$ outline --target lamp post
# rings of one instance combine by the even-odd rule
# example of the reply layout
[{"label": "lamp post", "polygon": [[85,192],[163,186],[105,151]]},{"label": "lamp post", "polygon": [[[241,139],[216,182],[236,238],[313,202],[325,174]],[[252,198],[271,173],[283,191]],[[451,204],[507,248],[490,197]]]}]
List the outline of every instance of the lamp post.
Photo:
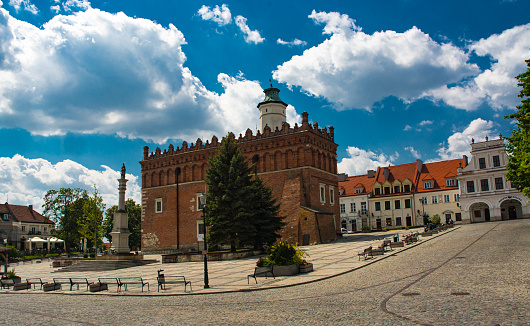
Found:
[{"label": "lamp post", "polygon": [[199,207],[202,211],[202,213],[204,234],[203,242],[204,240],[204,248],[203,252],[204,258],[204,289],[209,288],[208,272],[207,261],[207,238],[206,240],[207,231],[205,218],[206,202],[206,198],[207,196],[203,193],[198,197],[199,199]]}]

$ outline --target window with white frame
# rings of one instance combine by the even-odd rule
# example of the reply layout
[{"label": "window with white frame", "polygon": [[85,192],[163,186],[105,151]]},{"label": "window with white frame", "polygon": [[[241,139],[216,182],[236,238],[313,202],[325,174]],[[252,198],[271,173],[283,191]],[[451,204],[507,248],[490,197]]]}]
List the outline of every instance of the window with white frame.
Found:
[{"label": "window with white frame", "polygon": [[362,193],[362,188],[356,188],[355,191],[356,194],[358,194]]},{"label": "window with white frame", "polygon": [[320,201],[323,205],[325,202],[325,186],[324,184],[320,184]]},{"label": "window with white frame", "polygon": [[162,202],[162,198],[159,198],[155,199],[155,212],[157,213],[161,213],[163,210]]},{"label": "window with white frame", "polygon": [[438,202],[438,196],[436,195],[432,196],[431,197],[431,203],[433,204],[437,204]]},{"label": "window with white frame", "polygon": [[334,187],[330,186],[329,189],[330,200],[330,204],[332,204],[333,206],[334,202]]},{"label": "window with white frame", "polygon": [[381,209],[381,203],[379,202],[375,202],[375,209],[376,211],[380,211]]},{"label": "window with white frame", "polygon": [[356,212],[356,203],[350,203],[350,211],[352,212]]},{"label": "window with white frame", "polygon": [[3,219],[4,221],[8,221],[9,219],[9,214],[3,214]]},{"label": "window with white frame", "polygon": [[345,213],[345,204],[340,204],[340,213]]},{"label": "window with white frame", "polygon": [[368,214],[367,207],[367,203],[365,202],[361,202],[361,215],[366,215]]},{"label": "window with white frame", "polygon": [[445,203],[449,203],[450,201],[450,195],[444,195],[444,201]]},{"label": "window with white frame", "polygon": [[404,190],[404,192],[410,192],[411,190],[411,185],[407,185],[409,184],[403,186]]},{"label": "window with white frame", "polygon": [[204,241],[204,235],[205,231],[203,221],[197,221],[197,240],[200,241]]},{"label": "window with white frame", "polygon": [[421,197],[420,200],[420,204],[425,205],[427,205],[428,204],[427,199],[427,197]]},{"label": "window with white frame", "polygon": [[456,180],[454,179],[446,179],[446,186],[456,186]]},{"label": "window with white frame", "polygon": [[479,158],[479,168],[481,169],[485,169],[486,167],[486,162],[485,158]]},{"label": "window with white frame", "polygon": [[499,167],[500,165],[500,158],[498,155],[492,157],[493,159],[493,166],[495,167]]},{"label": "window with white frame", "polygon": [[433,182],[431,181],[424,181],[423,184],[424,189],[432,189],[433,187]]},{"label": "window with white frame", "polygon": [[21,226],[21,231],[25,232],[26,230],[26,226],[24,225]]},{"label": "window with white frame", "polygon": [[454,201],[457,202],[459,201],[459,194],[454,194]]},{"label": "window with white frame", "polygon": [[47,232],[47,227],[43,227],[43,232]]}]

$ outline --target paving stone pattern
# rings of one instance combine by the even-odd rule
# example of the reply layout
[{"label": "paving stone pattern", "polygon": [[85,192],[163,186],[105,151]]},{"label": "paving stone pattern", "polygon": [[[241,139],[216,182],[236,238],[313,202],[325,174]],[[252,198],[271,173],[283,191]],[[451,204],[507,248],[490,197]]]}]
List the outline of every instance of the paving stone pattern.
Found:
[{"label": "paving stone pattern", "polygon": [[[193,281],[194,289],[192,294],[183,294],[183,287],[179,286],[165,292],[171,295],[156,296],[156,284],[148,294],[141,295],[139,287],[118,295],[84,295],[86,291],[62,291],[60,295],[32,290],[14,293],[2,291],[2,317],[7,324],[18,325],[139,324],[156,325],[269,325],[273,324],[352,325],[530,325],[529,267],[530,219],[466,225],[422,240],[418,244],[379,258],[358,262],[356,252],[370,244],[379,244],[373,237],[382,235],[349,235],[337,242],[307,248],[315,265],[315,271],[304,275],[271,279],[258,279],[259,285],[247,285],[246,276],[253,268],[255,259],[226,262],[213,262],[209,264],[212,289],[202,290],[202,263],[151,265],[116,271],[152,279],[158,268],[162,267],[166,274],[182,274]],[[15,267],[23,277],[34,277],[46,271],[52,276],[49,264],[42,263]],[[300,283],[326,277],[326,279],[305,284]],[[267,289],[263,291],[247,291],[251,289]],[[301,284],[284,288],[280,286]]]}]

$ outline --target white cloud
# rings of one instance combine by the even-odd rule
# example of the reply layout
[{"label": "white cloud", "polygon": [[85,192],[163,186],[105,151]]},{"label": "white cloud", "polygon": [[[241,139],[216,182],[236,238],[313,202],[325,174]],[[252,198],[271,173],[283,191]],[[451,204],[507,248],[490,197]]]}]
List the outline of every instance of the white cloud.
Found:
[{"label": "white cloud", "polygon": [[493,129],[493,121],[487,121],[479,118],[474,120],[461,132],[456,132],[448,138],[447,143],[442,144],[443,146],[439,149],[437,151],[441,160],[446,160],[460,158],[464,155],[470,156],[471,145],[473,139],[476,141],[484,141],[487,135],[491,140],[497,133],[497,131]]},{"label": "white cloud", "polygon": [[30,0],[9,0],[9,5],[13,7],[18,13],[22,6],[24,10],[36,15],[39,11],[37,7],[33,4],[32,4]]},{"label": "white cloud", "polygon": [[[43,198],[47,191],[53,189],[57,190],[62,187],[83,188],[92,193],[94,184],[103,198],[107,208],[118,203],[118,180],[122,171],[115,171],[106,166],[102,165],[102,170],[91,170],[71,160],[66,160],[54,164],[44,159],[29,159],[17,154],[12,157],[0,157],[0,202],[4,203],[7,201],[12,204],[25,205],[34,205],[35,209],[42,213]],[[126,178],[128,179],[126,197],[134,199],[137,203],[141,203],[141,188],[138,177],[127,173]]]},{"label": "white cloud", "polygon": [[220,7],[217,5],[212,9],[204,4],[198,11],[198,12],[203,20],[210,20],[216,22],[220,26],[228,25],[231,21],[231,13],[227,5],[225,3]]},{"label": "white cloud", "polygon": [[402,34],[392,31],[377,32],[371,35],[363,33],[347,15],[340,15],[336,13],[313,13],[309,16],[317,22],[326,24],[323,32],[332,35],[319,45],[306,50],[300,55],[295,56],[278,67],[273,73],[274,78],[290,87],[294,85],[299,86],[307,93],[317,97],[323,97],[332,103],[336,109],[364,108],[369,110],[375,103],[389,96],[395,96],[407,102],[422,96],[426,90],[437,89],[448,84],[459,82],[462,78],[478,74],[479,70],[476,65],[468,63],[468,54],[454,45],[437,43],[415,26]]},{"label": "white cloud", "polygon": [[362,29],[355,25],[355,20],[350,18],[348,15],[335,12],[325,13],[327,12],[316,12],[314,9],[308,17],[312,19],[316,23],[320,24],[325,23],[323,34],[347,33],[351,33],[353,31],[359,31]]},{"label": "white cloud", "polygon": [[530,24],[517,26],[471,44],[469,48],[479,56],[490,57],[492,63],[491,68],[484,71],[474,78],[460,85],[452,87],[443,86],[439,88],[426,91],[423,96],[442,101],[457,108],[467,110],[476,110],[483,101],[495,109],[512,108],[519,104],[517,84],[515,77],[526,70],[526,65],[524,61],[530,57]]},{"label": "white cloud", "polygon": [[418,125],[420,126],[431,125],[433,124],[433,121],[431,120],[425,120],[421,121]]},{"label": "white cloud", "polygon": [[390,156],[383,154],[384,153],[377,154],[371,151],[364,150],[350,145],[347,149],[348,157],[343,159],[338,164],[338,173],[346,173],[349,175],[359,175],[366,174],[367,170],[376,170],[377,167],[393,165],[393,163],[400,155],[396,152]]},{"label": "white cloud", "polygon": [[407,131],[412,129],[413,128],[409,125],[406,125],[403,130],[403,131]]},{"label": "white cloud", "polygon": [[407,151],[411,151],[410,152],[413,156],[414,158],[419,159],[421,158],[421,156],[418,152],[417,150],[416,150],[411,146],[403,148]]},{"label": "white cloud", "polygon": [[257,30],[251,31],[246,22],[247,20],[248,19],[240,15],[238,15],[235,19],[235,23],[244,34],[245,41],[248,43],[253,43],[255,44],[262,43],[265,39],[261,37],[260,33]]},{"label": "white cloud", "polygon": [[292,46],[303,46],[307,45],[307,42],[305,41],[300,40],[296,38],[293,40],[289,42],[285,41],[280,38],[277,40],[277,44],[286,45],[291,47]]},{"label": "white cloud", "polygon": [[90,1],[86,0],[67,0],[62,4],[65,11],[86,10],[90,9],[91,7]]},{"label": "white cloud", "polygon": [[0,7],[0,109],[0,128],[22,128],[36,135],[60,135],[68,132],[90,134],[117,134],[123,137],[144,139],[148,141],[163,142],[169,139],[182,139],[193,142],[199,137],[211,138],[215,133],[219,138],[229,130],[236,132],[248,128],[248,121],[256,121],[258,115],[255,106],[263,94],[258,82],[245,80],[242,76],[233,78],[220,73],[219,80],[225,90],[224,94],[219,95],[206,89],[184,64],[186,57],[181,47],[186,42],[182,33],[172,24],[164,27],[149,20],[131,18],[122,13],[112,14],[91,8],[68,16],[58,15],[39,28],[11,17],[7,11]]}]

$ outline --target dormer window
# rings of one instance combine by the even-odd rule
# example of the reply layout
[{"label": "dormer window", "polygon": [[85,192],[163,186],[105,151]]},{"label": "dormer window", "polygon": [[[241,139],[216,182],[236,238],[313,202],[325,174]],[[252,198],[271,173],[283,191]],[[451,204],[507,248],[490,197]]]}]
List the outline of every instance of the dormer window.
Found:
[{"label": "dormer window", "polygon": [[456,180],[454,179],[446,179],[446,186],[450,187],[451,186],[456,186]]},{"label": "dormer window", "polygon": [[355,191],[356,194],[361,194],[362,192],[362,188],[356,188]]},{"label": "dormer window", "polygon": [[433,182],[431,181],[424,181],[423,184],[423,188],[426,189],[432,189],[433,187]]},{"label": "dormer window", "polygon": [[3,219],[4,221],[8,221],[9,219],[9,214],[3,214]]},{"label": "dormer window", "polygon": [[374,191],[374,195],[380,195],[380,188],[375,188]]}]

